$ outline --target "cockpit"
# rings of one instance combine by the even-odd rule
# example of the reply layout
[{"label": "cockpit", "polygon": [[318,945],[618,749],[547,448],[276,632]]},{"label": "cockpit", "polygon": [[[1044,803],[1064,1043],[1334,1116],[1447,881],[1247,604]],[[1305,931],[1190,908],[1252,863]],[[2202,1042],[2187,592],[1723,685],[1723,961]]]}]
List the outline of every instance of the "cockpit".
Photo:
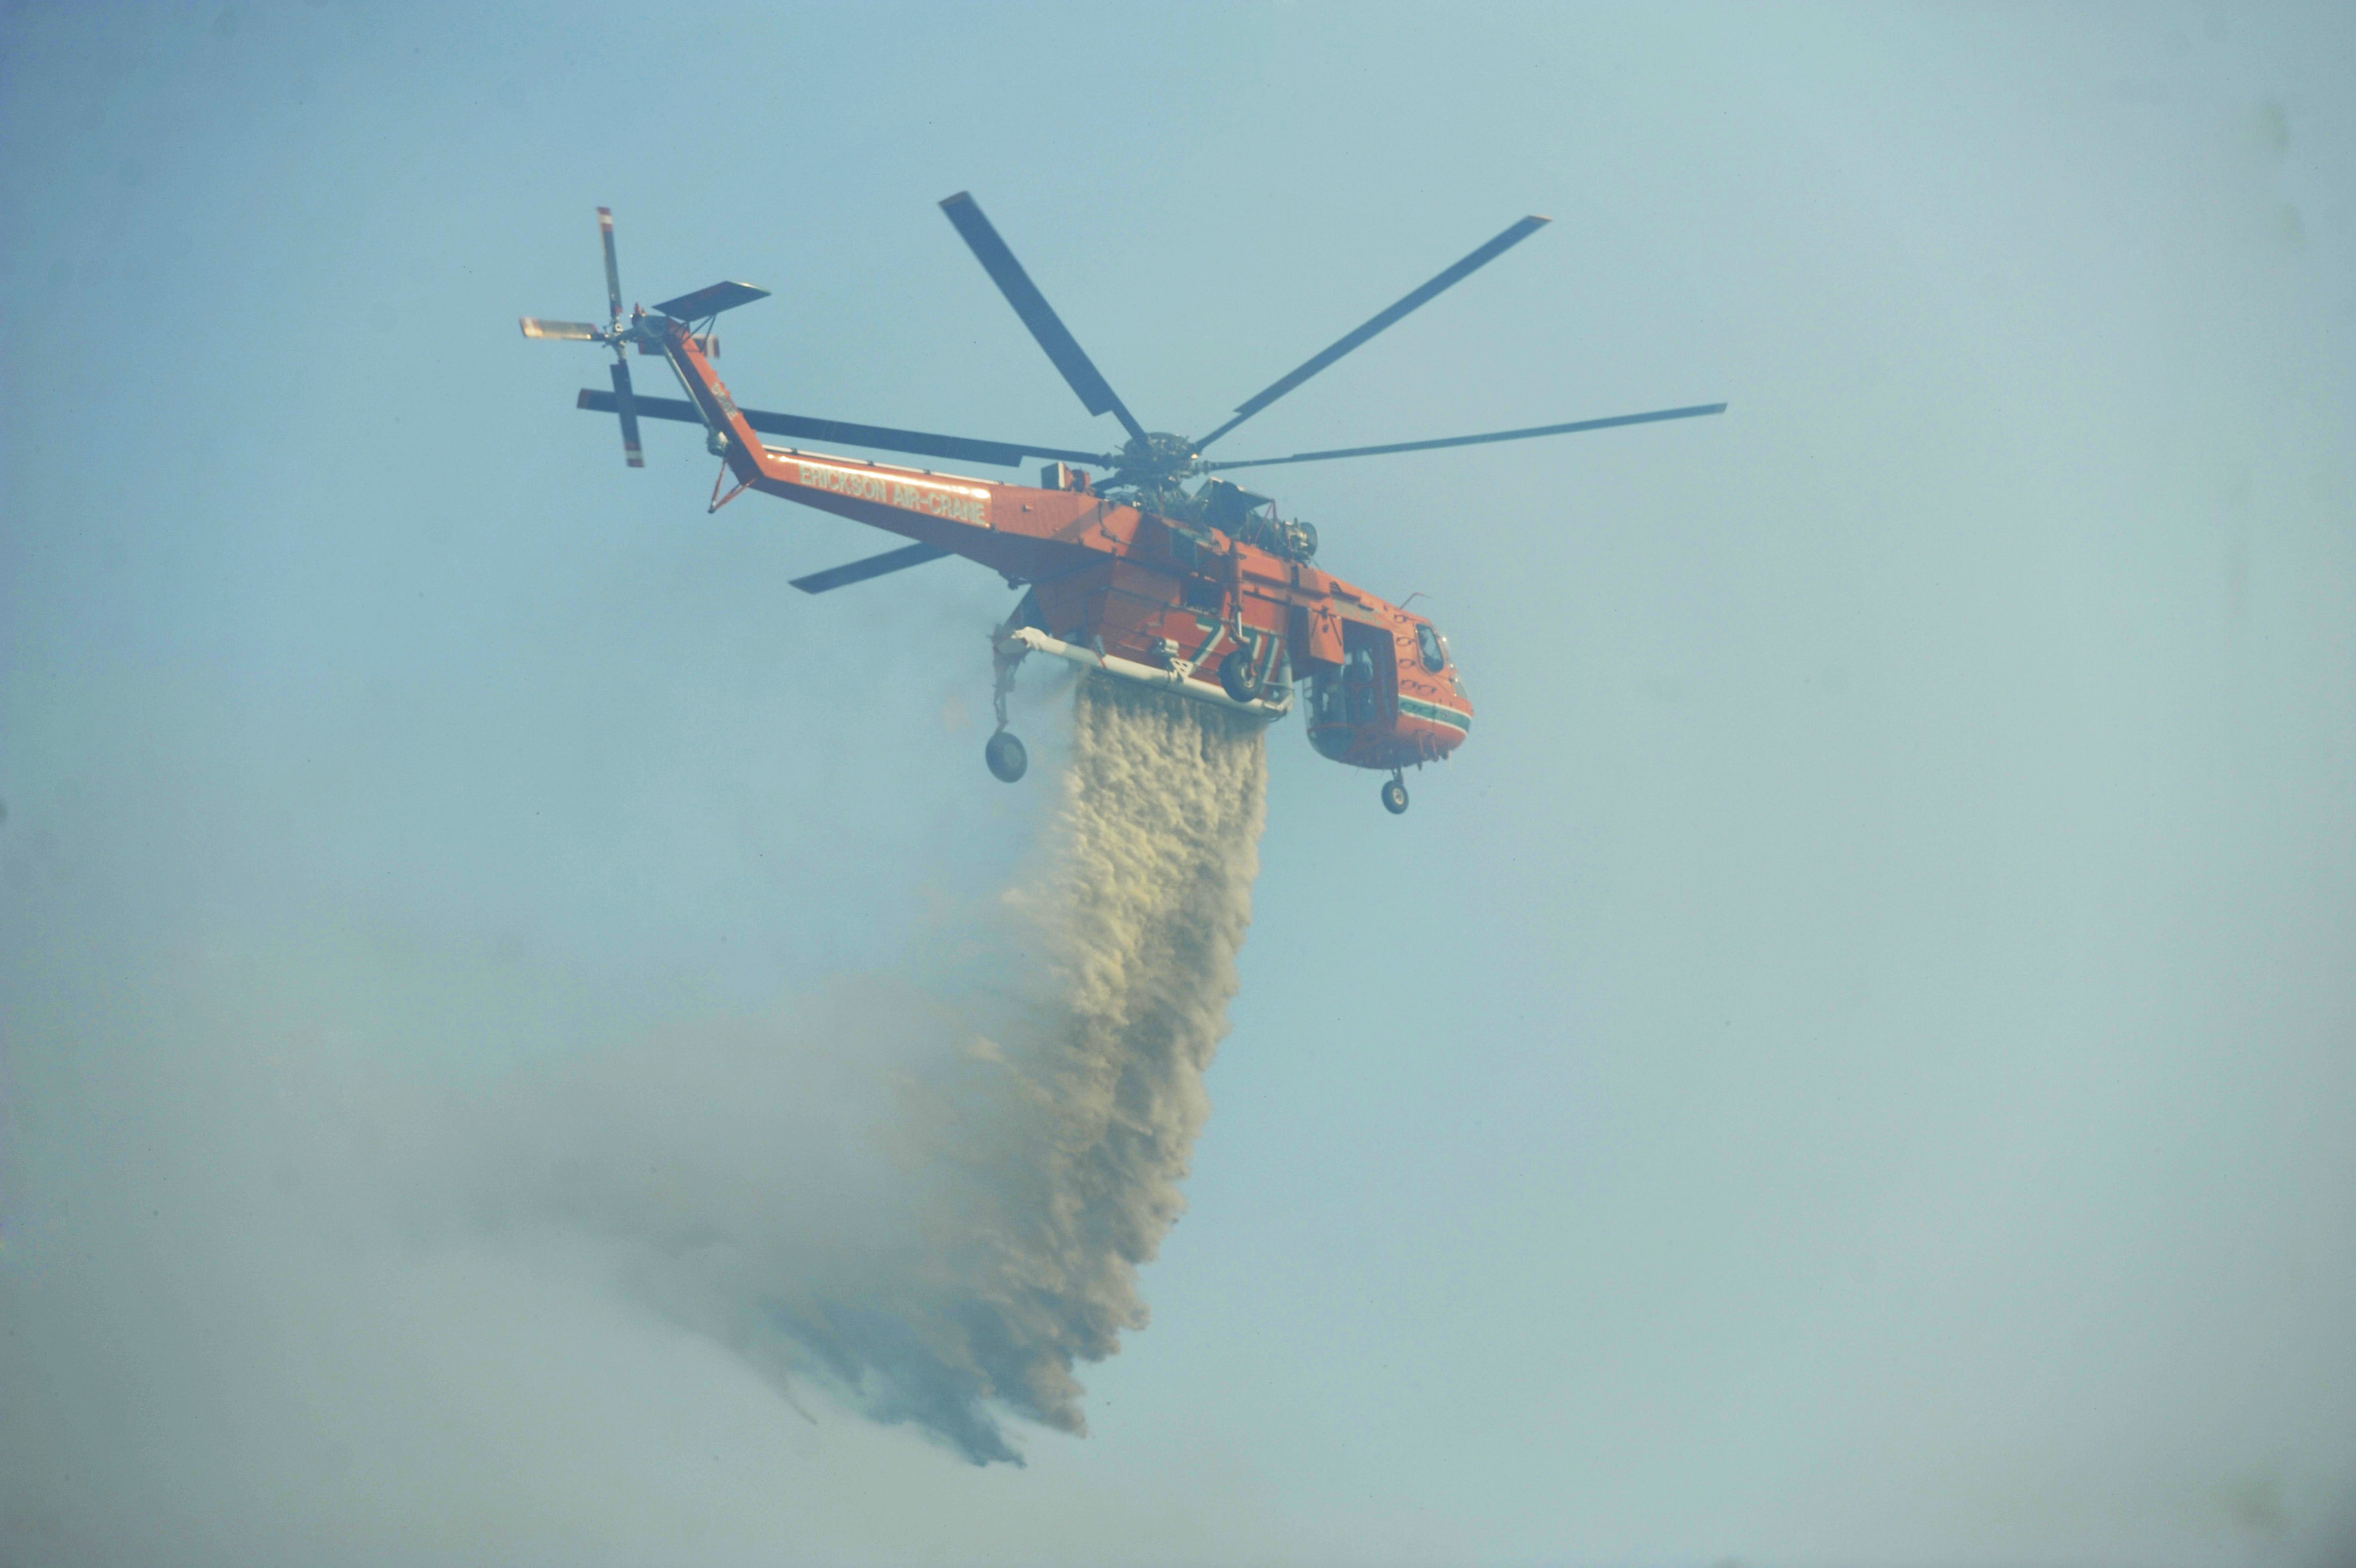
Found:
[{"label": "cockpit", "polygon": [[1470,715],[1446,641],[1429,622],[1410,619],[1394,628],[1351,620],[1343,621],[1343,655],[1338,664],[1323,666],[1304,682],[1307,727],[1312,743],[1322,755],[1360,766],[1392,767],[1444,755],[1462,735]]}]

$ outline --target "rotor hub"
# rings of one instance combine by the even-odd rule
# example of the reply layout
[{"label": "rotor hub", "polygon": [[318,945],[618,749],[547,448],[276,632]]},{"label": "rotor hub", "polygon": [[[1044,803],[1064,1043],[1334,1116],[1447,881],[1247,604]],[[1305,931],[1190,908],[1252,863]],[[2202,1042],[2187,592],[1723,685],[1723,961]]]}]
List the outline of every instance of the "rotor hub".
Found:
[{"label": "rotor hub", "polygon": [[1151,432],[1141,438],[1131,438],[1115,456],[1111,482],[1151,492],[1168,490],[1197,471],[1201,459],[1194,442],[1189,437],[1167,432]]}]

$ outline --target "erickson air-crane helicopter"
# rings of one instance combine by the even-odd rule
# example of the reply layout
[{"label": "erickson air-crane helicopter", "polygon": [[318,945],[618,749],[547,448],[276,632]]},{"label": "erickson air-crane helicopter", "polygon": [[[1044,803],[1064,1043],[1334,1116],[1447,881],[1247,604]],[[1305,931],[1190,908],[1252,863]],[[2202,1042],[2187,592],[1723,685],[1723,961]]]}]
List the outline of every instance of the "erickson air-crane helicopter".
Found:
[{"label": "erickson air-crane helicopter", "polygon": [[[627,465],[643,467],[640,416],[701,424],[722,465],[710,511],[751,488],[877,527],[915,542],[791,582],[806,593],[826,592],[955,553],[980,563],[1026,592],[994,636],[996,727],[984,750],[991,773],[1011,783],[1025,772],[1026,750],[1007,728],[1006,701],[1018,661],[1034,651],[1270,723],[1290,710],[1296,681],[1305,687],[1309,739],[1326,758],[1390,774],[1380,793],[1393,814],[1408,809],[1402,769],[1445,757],[1468,736],[1472,710],[1446,641],[1428,621],[1319,569],[1316,530],[1216,471],[1471,446],[1721,413],[1722,403],[1459,436],[1214,462],[1204,450],[1285,394],[1537,231],[1547,219],[1526,217],[1235,408],[1231,417],[1199,439],[1145,429],[1105,381],[968,193],[940,202],[950,221],[1091,415],[1114,414],[1130,438],[1109,455],[942,435],[741,409],[713,368],[716,316],[769,292],[732,281],[624,314],[610,209],[598,209],[610,312],[607,325],[521,318],[525,337],[598,342],[613,349],[612,391],[582,390],[577,407],[617,414]],[[766,445],[762,434],[1009,467],[1047,458],[1036,488]],[[626,355],[631,347],[669,362],[688,395],[685,401],[636,396]]]}]

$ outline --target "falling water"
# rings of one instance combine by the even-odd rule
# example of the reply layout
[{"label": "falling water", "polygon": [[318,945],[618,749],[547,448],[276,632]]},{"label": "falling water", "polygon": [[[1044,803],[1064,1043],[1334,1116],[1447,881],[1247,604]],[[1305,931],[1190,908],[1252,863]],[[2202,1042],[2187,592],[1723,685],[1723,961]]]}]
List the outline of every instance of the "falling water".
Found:
[{"label": "falling water", "polygon": [[1072,756],[1031,872],[941,940],[988,954],[976,979],[947,984],[887,974],[841,983],[776,1022],[706,1029],[512,1087],[497,1133],[475,1140],[501,1163],[476,1209],[499,1230],[536,1220],[616,1244],[621,1275],[637,1297],[741,1354],[782,1388],[817,1382],[873,1418],[915,1423],[976,1462],[1022,1461],[999,1420],[1007,1412],[1067,1433],[1086,1431],[1076,1366],[1111,1355],[1149,1316],[1137,1277],[1184,1207],[1180,1187],[1210,1109],[1203,1078],[1228,1026],[1266,805],[1264,729],[1240,716],[1098,677],[1076,685]]}]

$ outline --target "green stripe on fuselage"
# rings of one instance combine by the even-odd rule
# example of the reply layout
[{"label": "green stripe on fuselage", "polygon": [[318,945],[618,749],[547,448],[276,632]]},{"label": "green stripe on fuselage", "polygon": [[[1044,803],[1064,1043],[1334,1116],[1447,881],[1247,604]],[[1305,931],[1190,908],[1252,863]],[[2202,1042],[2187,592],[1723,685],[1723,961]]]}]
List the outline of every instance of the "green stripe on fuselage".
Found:
[{"label": "green stripe on fuselage", "polygon": [[1450,726],[1469,735],[1471,714],[1401,694],[1398,706],[1403,714]]}]

